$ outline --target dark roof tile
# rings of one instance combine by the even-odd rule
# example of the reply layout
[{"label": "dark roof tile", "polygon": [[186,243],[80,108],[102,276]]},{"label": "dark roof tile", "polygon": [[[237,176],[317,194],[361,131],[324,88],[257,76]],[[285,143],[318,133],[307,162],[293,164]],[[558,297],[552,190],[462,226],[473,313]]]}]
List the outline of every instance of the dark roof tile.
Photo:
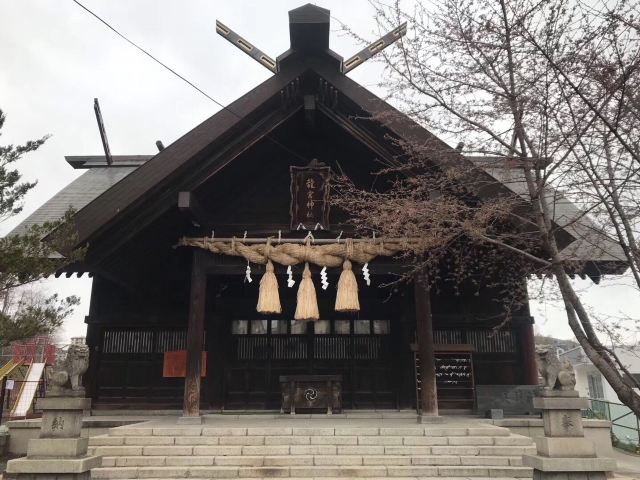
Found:
[{"label": "dark roof tile", "polygon": [[70,207],[79,210],[138,168],[136,167],[102,167],[100,168],[91,168],[66,186],[13,229],[8,235],[20,234],[25,232],[30,226],[60,219]]}]

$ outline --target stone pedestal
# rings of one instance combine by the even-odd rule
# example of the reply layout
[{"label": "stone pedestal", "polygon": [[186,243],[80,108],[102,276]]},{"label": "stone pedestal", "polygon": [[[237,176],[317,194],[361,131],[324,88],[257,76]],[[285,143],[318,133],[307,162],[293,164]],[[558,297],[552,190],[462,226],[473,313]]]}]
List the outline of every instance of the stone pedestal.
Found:
[{"label": "stone pedestal", "polygon": [[534,408],[541,409],[544,429],[544,437],[536,438],[537,455],[523,455],[523,464],[534,469],[534,480],[606,480],[606,472],[615,470],[615,459],[597,458],[593,442],[585,438],[582,421],[581,410],[588,408],[588,399],[580,398],[575,390],[547,390],[542,392],[542,396],[533,399]]},{"label": "stone pedestal", "polygon": [[90,408],[91,400],[86,398],[70,397],[49,397],[36,400],[36,408],[43,410],[40,438],[30,440],[28,446],[27,457],[11,460],[7,463],[7,474],[11,477],[20,480],[81,480],[90,479],[90,469],[100,466],[101,456],[87,456],[88,438],[80,438],[83,412]]}]

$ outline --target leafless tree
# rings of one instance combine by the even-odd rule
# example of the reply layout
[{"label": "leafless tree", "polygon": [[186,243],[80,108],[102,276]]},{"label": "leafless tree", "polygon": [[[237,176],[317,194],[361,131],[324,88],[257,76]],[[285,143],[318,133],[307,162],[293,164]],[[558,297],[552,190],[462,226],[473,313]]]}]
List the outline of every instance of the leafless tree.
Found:
[{"label": "leafless tree", "polygon": [[[336,185],[338,206],[348,211],[355,225],[362,229],[372,228],[386,235],[424,239],[415,250],[417,270],[442,263],[457,246],[464,245],[465,256],[455,262],[465,281],[476,278],[487,266],[509,264],[512,283],[522,274],[552,275],[563,301],[569,325],[581,347],[627,406],[640,416],[640,397],[622,378],[627,371],[611,346],[600,341],[597,332],[598,319],[586,308],[570,277],[594,267],[581,263],[586,251],[602,265],[625,263],[640,290],[638,235],[640,147],[640,75],[639,24],[634,14],[640,6],[634,1],[583,3],[579,0],[439,0],[429,4],[417,2],[406,8],[400,3],[373,2],[380,31],[387,31],[408,20],[411,33],[381,56],[386,71],[381,84],[393,105],[447,142],[460,142],[457,150],[437,141],[422,143],[396,139],[397,159],[374,173],[387,180],[387,190],[375,191],[355,185],[343,176]],[[567,216],[568,202],[580,207]],[[388,114],[376,116],[375,121],[389,122]],[[569,243],[562,232],[568,232],[577,240]],[[484,260],[475,259],[480,248]],[[432,276],[442,269],[432,269]]]}]

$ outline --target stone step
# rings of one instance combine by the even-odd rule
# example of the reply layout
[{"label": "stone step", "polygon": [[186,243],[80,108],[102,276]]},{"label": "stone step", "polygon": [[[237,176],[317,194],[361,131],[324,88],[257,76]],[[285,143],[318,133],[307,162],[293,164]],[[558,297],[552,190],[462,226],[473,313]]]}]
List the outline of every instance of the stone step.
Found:
[{"label": "stone step", "polygon": [[410,436],[311,436],[285,435],[263,436],[259,435],[245,436],[121,436],[104,435],[89,438],[89,446],[117,446],[128,445],[135,446],[210,445],[270,446],[291,445],[360,445],[371,446],[375,445],[398,446],[402,445],[419,446],[493,446],[525,446],[532,445],[532,439],[520,435],[498,436],[454,436],[450,437]]},{"label": "stone step", "polygon": [[144,427],[145,423],[134,426],[124,426],[111,428],[108,433],[113,436],[174,436],[213,436],[217,437],[240,436],[367,436],[418,436],[441,437],[466,436],[476,437],[489,436],[510,436],[510,432],[507,428],[495,426],[463,427],[337,427],[275,427],[253,428],[225,427],[190,426],[158,427]]},{"label": "stone step", "polygon": [[536,453],[536,447],[532,445],[528,446],[419,446],[395,445],[260,445],[256,446],[248,445],[153,445],[149,446],[137,445],[118,445],[116,446],[102,446],[90,447],[88,453],[92,455],[109,456],[239,456],[243,455],[256,456],[307,455],[414,455],[477,456],[519,456]]},{"label": "stone step", "polygon": [[474,456],[412,456],[374,455],[369,456],[331,455],[297,455],[275,456],[250,456],[104,456],[102,462],[102,467],[129,467],[162,466],[250,466],[254,467],[265,466],[334,466],[338,465],[353,466],[408,466],[412,465],[423,466],[522,466],[522,457]]},{"label": "stone step", "polygon": [[154,427],[143,424],[111,428],[109,434],[90,438],[89,454],[103,456],[102,467],[92,471],[92,478],[100,479],[205,478],[234,478],[251,479],[281,477],[310,479],[314,478],[399,478],[421,480],[428,478],[532,478],[532,469],[522,467],[522,454],[535,454],[536,448],[530,438],[513,434],[506,428],[491,426],[462,427],[414,426],[388,428],[384,427],[278,427],[253,428],[212,426],[184,426]]},{"label": "stone step", "polygon": [[[516,477],[472,477],[476,480],[516,480]],[[405,477],[408,480],[441,480],[441,477]],[[274,477],[247,477],[242,480],[269,480]],[[447,477],[447,480],[469,480],[470,477]],[[290,480],[309,480],[310,477],[286,477]],[[331,477],[332,480],[350,480],[354,477]],[[369,477],[368,480],[389,480],[389,477]],[[616,477],[617,480],[636,480],[626,477]],[[165,480],[167,479],[155,478],[148,478],[144,480]],[[132,478],[120,478],[117,480],[139,480]],[[395,477],[399,479],[404,477]]]},{"label": "stone step", "polygon": [[527,467],[512,467],[444,466],[268,466],[256,467],[194,466],[146,466],[144,467],[126,467],[120,468],[104,467],[92,469],[91,475],[92,479],[187,478],[247,478],[300,477],[305,478],[314,477],[318,478],[351,477],[367,478],[378,477],[492,477],[532,478],[532,469]]}]

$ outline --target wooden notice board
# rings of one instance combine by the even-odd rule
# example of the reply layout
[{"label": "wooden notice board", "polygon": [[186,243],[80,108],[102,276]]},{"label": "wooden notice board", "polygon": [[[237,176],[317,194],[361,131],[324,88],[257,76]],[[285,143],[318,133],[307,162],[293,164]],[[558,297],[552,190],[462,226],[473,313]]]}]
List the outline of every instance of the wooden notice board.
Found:
[{"label": "wooden notice board", "polygon": [[[179,350],[177,351],[168,351],[164,353],[163,370],[163,377],[170,378],[182,378],[186,377],[186,350]],[[201,369],[201,377],[206,377],[206,352],[202,352]]]},{"label": "wooden notice board", "polygon": [[297,230],[302,227],[307,230],[315,230],[319,226],[324,230],[329,230],[329,182],[331,174],[331,168],[313,160],[307,167],[290,166],[291,182],[291,230]]}]

